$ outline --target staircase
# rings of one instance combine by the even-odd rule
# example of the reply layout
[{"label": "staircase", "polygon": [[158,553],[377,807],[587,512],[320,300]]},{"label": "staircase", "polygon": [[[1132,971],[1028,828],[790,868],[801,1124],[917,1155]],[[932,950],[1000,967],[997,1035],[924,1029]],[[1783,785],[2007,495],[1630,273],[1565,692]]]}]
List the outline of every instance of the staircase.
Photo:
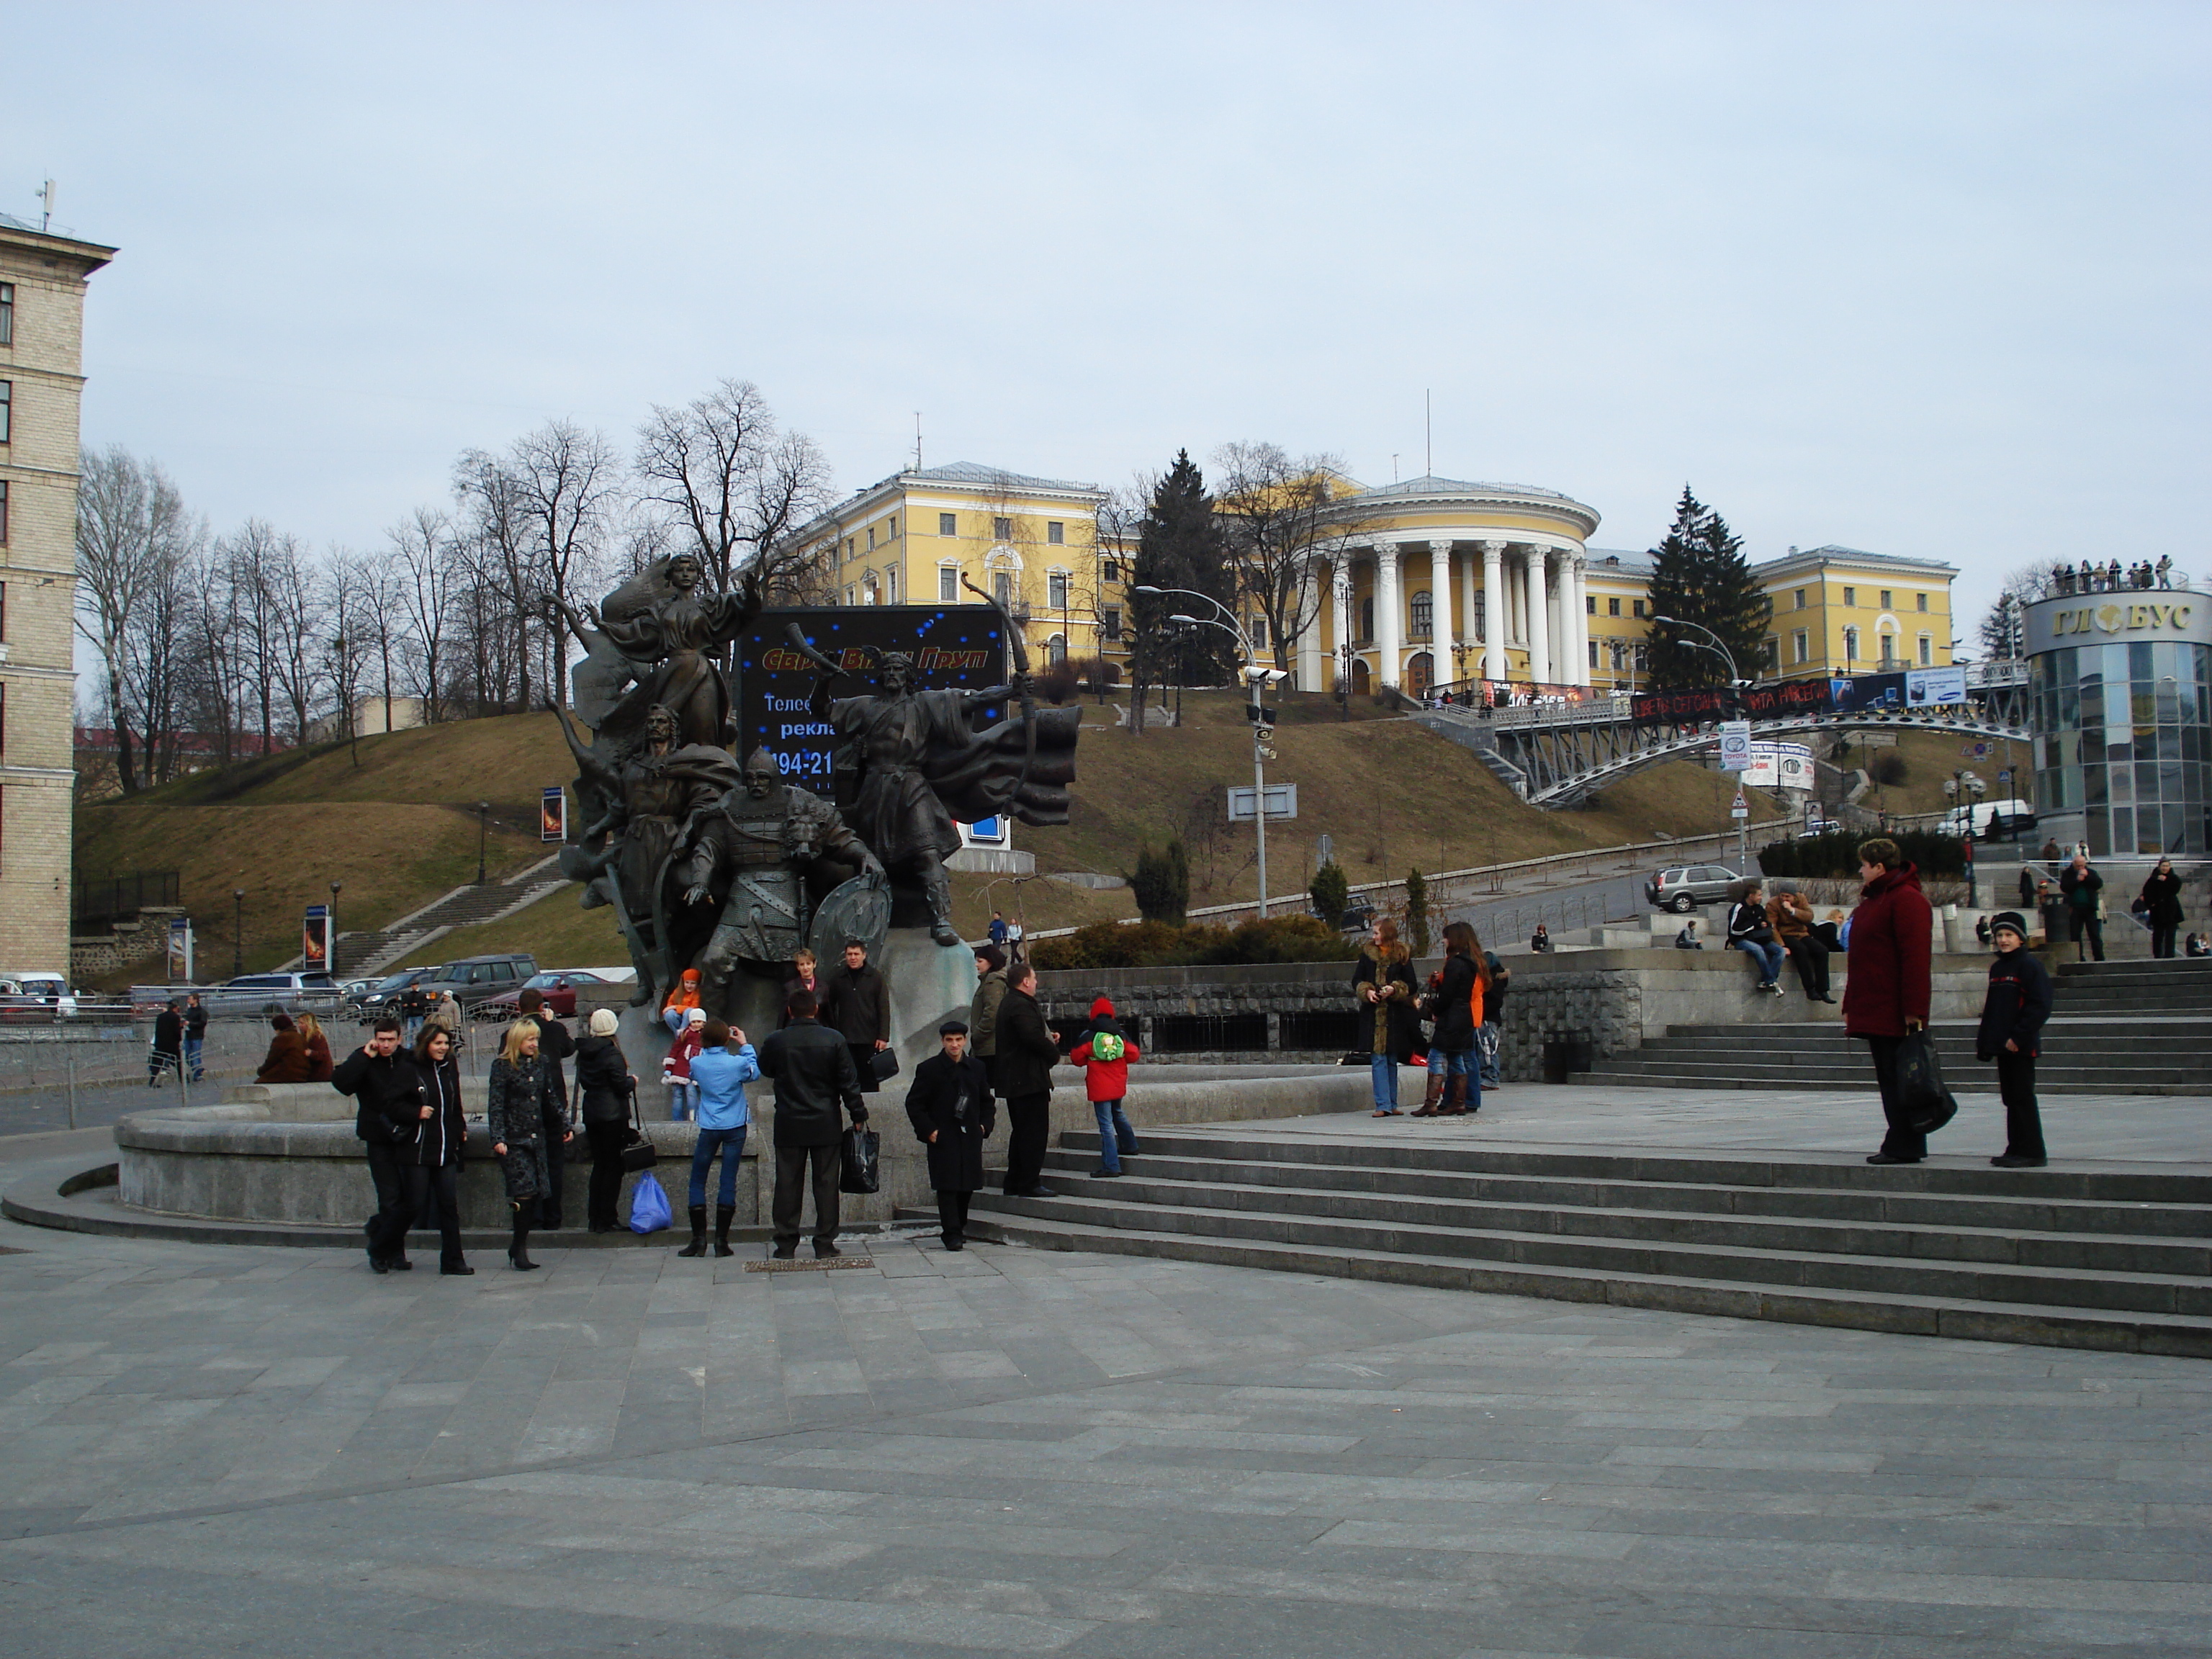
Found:
[{"label": "staircase", "polygon": [[1468,750],[1517,796],[1526,799],[1529,783],[1526,773],[1500,753],[1490,725],[1469,714],[1449,710],[1420,709],[1411,715],[1416,724]]},{"label": "staircase", "polygon": [[1047,1165],[1052,1200],[976,1194],[971,1227],[979,1236],[1049,1248],[1148,1255],[1441,1287],[1911,1334],[2212,1358],[2212,1176],[2183,1171],[2019,1171],[1929,1166],[1879,1168],[1840,1155],[1566,1152],[1309,1139],[1197,1127],[1146,1131],[1143,1152],[1118,1180],[1091,1179],[1097,1135],[1066,1134]]},{"label": "staircase", "polygon": [[348,978],[366,978],[383,974],[391,963],[457,928],[500,920],[568,884],[557,872],[557,853],[540,860],[508,880],[460,886],[429,904],[380,930],[342,933],[337,944],[340,971]]},{"label": "staircase", "polygon": [[[2045,1030],[2036,1073],[2039,1090],[2069,1093],[2212,1096],[2212,958],[2061,964],[2054,977],[2054,1018]],[[1867,1090],[1873,1086],[1865,1044],[1844,1037],[1838,1023],[1677,1026],[1632,1052],[1612,1056],[1572,1082],[1641,1087]],[[1995,1067],[1975,1059],[1975,1026],[1969,1023],[1940,1023],[1932,1027],[1947,1080],[1955,1093],[1996,1092]],[[1790,969],[1783,975],[1791,997],[1797,991]]]}]

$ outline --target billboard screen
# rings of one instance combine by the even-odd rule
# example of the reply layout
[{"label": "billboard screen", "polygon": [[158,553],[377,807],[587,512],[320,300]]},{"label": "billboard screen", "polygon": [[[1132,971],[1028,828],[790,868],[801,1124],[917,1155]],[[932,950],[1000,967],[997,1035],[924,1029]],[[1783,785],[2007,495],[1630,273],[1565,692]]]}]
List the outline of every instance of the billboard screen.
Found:
[{"label": "billboard screen", "polygon": [[[833,696],[862,696],[876,684],[869,663],[872,652],[902,651],[914,659],[917,688],[976,690],[1004,684],[1009,677],[1008,652],[998,612],[986,605],[860,606],[764,610],[736,643],[737,667],[732,690],[738,729],[734,748],[740,763],[763,745],[775,757],[783,779],[849,805],[849,794],[834,775],[835,731],[808,708],[821,678],[818,667],[790,645],[786,628],[795,622],[812,649],[848,671],[830,686]],[[988,721],[1005,717],[1003,705],[984,711]]]}]

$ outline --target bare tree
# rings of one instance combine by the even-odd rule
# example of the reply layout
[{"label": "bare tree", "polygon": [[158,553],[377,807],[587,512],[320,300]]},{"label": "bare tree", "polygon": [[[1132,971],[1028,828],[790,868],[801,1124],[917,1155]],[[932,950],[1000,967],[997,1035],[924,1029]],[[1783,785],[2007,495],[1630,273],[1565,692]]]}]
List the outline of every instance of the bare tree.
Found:
[{"label": "bare tree", "polygon": [[[441,696],[449,669],[444,652],[454,619],[454,594],[465,574],[453,523],[443,512],[422,507],[387,533],[400,567],[400,579],[394,584],[394,600],[402,622],[399,633],[415,694],[421,701],[425,725],[443,718]],[[386,666],[386,695],[389,698],[389,670]]]},{"label": "bare tree", "polygon": [[507,465],[528,529],[529,564],[536,580],[518,584],[518,601],[543,620],[544,678],[555,706],[564,703],[568,611],[605,573],[606,536],[622,481],[621,459],[602,434],[560,419],[522,437],[514,445]]},{"label": "bare tree", "polygon": [[749,381],[725,379],[708,395],[680,407],[656,405],[640,428],[634,469],[643,497],[659,507],[672,534],[665,551],[680,545],[696,555],[717,586],[726,588],[748,571],[771,603],[817,602],[823,597],[817,545],[799,546],[793,532],[830,507],[830,475],[826,459],[806,434],[782,430],[758,389]]},{"label": "bare tree", "polygon": [[1334,505],[1345,475],[1340,459],[1319,453],[1294,459],[1270,442],[1232,442],[1214,452],[1216,496],[1237,590],[1264,617],[1277,668],[1287,671],[1300,638],[1318,623],[1325,580],[1316,570],[1316,562],[1342,549],[1356,530]]},{"label": "bare tree", "polygon": [[[160,725],[174,723],[174,632],[185,568],[198,552],[205,531],[187,514],[178,490],[160,468],[115,446],[82,456],[76,532],[77,584],[74,627],[101,655],[107,717],[116,735],[118,781],[126,794],[156,781],[155,756],[133,750],[134,726],[143,750],[155,743]],[[167,738],[173,756],[174,731]]]},{"label": "bare tree", "polygon": [[[500,672],[495,690],[491,672],[495,664],[514,665],[517,707],[529,707],[530,626],[538,611],[536,596],[542,586],[531,571],[532,526],[525,488],[506,460],[483,451],[469,451],[456,465],[455,490],[464,509],[458,549],[468,565],[475,591],[468,608],[477,673],[477,712],[483,713],[504,702],[507,675]],[[495,639],[501,629],[509,634],[505,642]]]}]

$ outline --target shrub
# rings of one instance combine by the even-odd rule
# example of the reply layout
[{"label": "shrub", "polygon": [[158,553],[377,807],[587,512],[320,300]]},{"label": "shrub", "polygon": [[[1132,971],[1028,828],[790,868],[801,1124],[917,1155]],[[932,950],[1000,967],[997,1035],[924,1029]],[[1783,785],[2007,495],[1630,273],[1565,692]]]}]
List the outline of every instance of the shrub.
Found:
[{"label": "shrub", "polygon": [[1313,917],[1289,916],[1248,922],[1234,929],[1145,921],[1133,925],[1106,921],[1087,925],[1069,935],[1036,941],[1030,948],[1030,958],[1040,970],[1094,969],[1181,965],[1226,965],[1352,959],[1358,947]]},{"label": "shrub", "polygon": [[1309,895],[1319,919],[1332,928],[1340,926],[1343,915],[1350,898],[1348,878],[1340,866],[1332,860],[1321,866],[1309,888]]},{"label": "shrub", "polygon": [[[1759,850],[1759,867],[1768,877],[1856,878],[1858,866],[1857,847],[1877,835],[1865,832],[1843,831],[1778,842]],[[1923,877],[1958,877],[1964,872],[1963,843],[1957,838],[1929,830],[1893,831],[1887,837],[1896,842],[1906,859],[1917,866]]]},{"label": "shrub", "polygon": [[1189,879],[1187,859],[1180,840],[1170,840],[1164,850],[1156,851],[1148,842],[1140,849],[1134,872],[1125,872],[1141,915],[1147,921],[1182,924],[1188,908]]},{"label": "shrub", "polygon": [[1905,757],[1893,748],[1875,757],[1868,769],[1869,777],[1877,784],[1893,787],[1906,784],[1909,777],[1909,768]]},{"label": "shrub", "polygon": [[1409,872],[1406,884],[1405,921],[1411,952],[1416,958],[1425,958],[1430,954],[1431,940],[1425,880],[1417,868]]}]

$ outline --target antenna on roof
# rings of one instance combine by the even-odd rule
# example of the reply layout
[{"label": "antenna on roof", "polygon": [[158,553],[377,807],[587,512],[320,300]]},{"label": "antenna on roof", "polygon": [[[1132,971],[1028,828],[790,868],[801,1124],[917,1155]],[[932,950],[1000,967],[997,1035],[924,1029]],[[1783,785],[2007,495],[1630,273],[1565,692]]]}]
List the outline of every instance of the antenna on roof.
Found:
[{"label": "antenna on roof", "polygon": [[921,471],[922,465],[922,435],[921,416],[921,411],[915,411],[916,434],[915,453],[915,471]]},{"label": "antenna on roof", "polygon": [[1399,472],[1399,455],[1394,452],[1393,458],[1393,477],[1394,484],[1400,482]]},{"label": "antenna on roof", "polygon": [[54,180],[50,178],[45,180],[38,194],[43,204],[42,232],[50,230],[52,214],[55,205],[57,185]]},{"label": "antenna on roof", "polygon": [[1433,445],[1431,392],[1425,388],[1425,476],[1433,477]]}]

